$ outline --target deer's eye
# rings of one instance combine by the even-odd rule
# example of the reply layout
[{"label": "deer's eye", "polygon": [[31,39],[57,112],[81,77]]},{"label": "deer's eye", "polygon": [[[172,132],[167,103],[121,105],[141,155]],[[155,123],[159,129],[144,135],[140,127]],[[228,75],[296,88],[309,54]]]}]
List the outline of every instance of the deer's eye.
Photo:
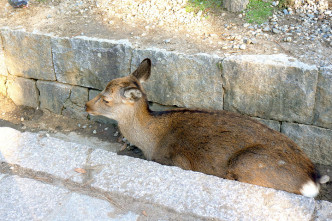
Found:
[{"label": "deer's eye", "polygon": [[104,99],[103,98],[103,102],[107,104],[109,103],[109,101]]}]

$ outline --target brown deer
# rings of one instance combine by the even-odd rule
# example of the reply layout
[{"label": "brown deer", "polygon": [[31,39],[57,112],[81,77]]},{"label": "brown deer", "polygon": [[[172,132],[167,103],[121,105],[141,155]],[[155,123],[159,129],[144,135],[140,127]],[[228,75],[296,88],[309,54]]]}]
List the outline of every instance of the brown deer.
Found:
[{"label": "brown deer", "polygon": [[320,178],[312,162],[296,144],[284,135],[271,129],[255,120],[239,114],[226,111],[217,111],[190,109],[180,109],[157,112],[149,109],[146,93],[141,84],[150,77],[151,69],[151,59],[145,59],[135,71],[129,76],[112,80],[102,92],[93,99],[86,103],[86,111],[92,115],[101,115],[116,120],[123,136],[127,138],[130,143],[140,148],[147,159],[166,165],[177,166],[186,170],[198,171],[211,175],[286,191],[310,197],[318,196],[320,185]]}]

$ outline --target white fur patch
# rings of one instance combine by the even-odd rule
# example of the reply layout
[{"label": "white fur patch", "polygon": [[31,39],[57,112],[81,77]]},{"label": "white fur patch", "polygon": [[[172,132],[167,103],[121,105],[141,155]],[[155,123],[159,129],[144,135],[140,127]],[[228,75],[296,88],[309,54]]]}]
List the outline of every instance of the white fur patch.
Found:
[{"label": "white fur patch", "polygon": [[320,186],[312,181],[309,181],[305,183],[300,190],[301,194],[307,197],[315,197],[317,196],[319,192]]}]

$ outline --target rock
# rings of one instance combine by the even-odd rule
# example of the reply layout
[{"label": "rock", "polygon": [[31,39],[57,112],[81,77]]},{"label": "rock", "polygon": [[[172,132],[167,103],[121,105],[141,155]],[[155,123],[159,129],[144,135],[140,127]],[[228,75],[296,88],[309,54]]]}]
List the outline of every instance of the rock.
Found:
[{"label": "rock", "polygon": [[51,82],[38,80],[37,82],[37,86],[40,92],[40,105],[41,109],[46,109],[54,113],[58,114],[62,114],[62,111],[64,107],[65,102],[69,99],[72,86],[55,82]]},{"label": "rock", "polygon": [[39,104],[39,94],[36,86],[36,82],[34,80],[18,77],[12,76],[8,76],[6,84],[8,97],[11,98],[16,105],[23,105],[31,107],[37,108]]},{"label": "rock", "polygon": [[325,221],[332,220],[332,203],[325,201],[316,201],[316,213],[314,219],[316,221]]},{"label": "rock", "polygon": [[83,119],[87,118],[88,114],[85,110],[85,104],[88,100],[88,89],[83,87],[73,86],[71,90],[70,97],[68,98],[64,104],[64,108],[62,112],[63,115],[78,119]]},{"label": "rock", "polygon": [[315,110],[314,125],[315,125],[332,129],[332,85],[332,66],[330,66],[321,68],[318,75],[318,79],[316,95]]},{"label": "rock", "polygon": [[313,113],[318,72],[316,66],[311,66],[300,62],[295,59],[282,54],[275,55],[248,55],[232,56],[223,60],[223,68],[224,90],[225,95],[224,100],[224,109],[238,112],[267,119],[272,119],[280,121],[293,121],[305,123],[311,123],[313,118]]},{"label": "rock", "polygon": [[5,76],[0,75],[0,95],[7,96],[7,89],[6,87],[7,77]]},{"label": "rock", "polygon": [[300,124],[288,123],[283,122],[281,126],[281,132],[285,134],[301,147],[303,150],[309,157],[313,162],[322,164],[327,165],[332,165],[332,150],[331,146],[332,140],[332,130],[320,128],[320,127],[313,126]]},{"label": "rock", "polygon": [[281,31],[276,28],[273,28],[272,31],[273,33],[278,34],[281,32]]},{"label": "rock", "polygon": [[268,26],[267,26],[263,28],[263,31],[266,32],[270,32],[271,30],[272,29]]},{"label": "rock", "polygon": [[84,37],[77,37],[72,39],[64,38],[52,38],[53,56],[56,76],[58,81],[64,83],[65,83],[103,90],[107,83],[112,79],[128,75],[130,72],[130,66],[131,48],[129,43],[125,41],[117,41],[96,39]]},{"label": "rock", "polygon": [[148,96],[148,100],[165,105],[175,105],[181,107],[206,108],[209,109],[223,109],[223,93],[220,67],[221,58],[217,56],[211,56],[206,54],[188,55],[172,53],[163,50],[155,49],[151,49],[147,50],[133,50],[132,66],[131,71],[135,70],[136,68],[143,59],[148,57],[152,59],[152,73],[150,78],[144,85]]},{"label": "rock", "polygon": [[277,131],[280,132],[280,127],[281,129],[280,123],[278,121],[268,120],[260,118],[252,117],[254,119],[267,126],[272,129]]},{"label": "rock", "polygon": [[[7,69],[5,63],[5,59],[3,47],[2,41],[0,40],[0,77],[1,75],[3,76],[7,76],[8,74]],[[1,31],[0,33],[0,37],[1,39]]]},{"label": "rock", "polygon": [[242,44],[238,47],[242,50],[245,50],[246,49],[246,45],[244,44]]},{"label": "rock", "polygon": [[24,77],[29,78],[47,80],[56,80],[54,71],[53,67],[51,49],[51,37],[44,35],[35,34],[27,33],[23,31],[12,31],[8,29],[2,29],[1,32],[3,43],[5,58],[5,63],[9,73],[12,75]]},{"label": "rock", "polygon": [[287,9],[283,9],[283,13],[286,15],[290,14],[289,13]]},{"label": "rock", "polygon": [[224,9],[225,7],[228,11],[233,12],[239,12],[244,10],[248,4],[249,2],[249,0],[224,0],[223,3]]}]

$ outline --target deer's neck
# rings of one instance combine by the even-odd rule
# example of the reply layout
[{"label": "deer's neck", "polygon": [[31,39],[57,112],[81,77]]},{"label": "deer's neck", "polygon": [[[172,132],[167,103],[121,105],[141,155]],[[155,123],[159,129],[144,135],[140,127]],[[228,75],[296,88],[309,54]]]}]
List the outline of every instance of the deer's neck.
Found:
[{"label": "deer's neck", "polygon": [[151,160],[157,144],[158,142],[158,137],[155,130],[155,125],[157,124],[156,119],[152,116],[148,106],[148,103],[142,99],[142,101],[137,102],[134,106],[133,111],[127,119],[127,120],[123,122],[119,121],[119,127],[124,137],[132,144],[138,147],[142,150],[144,154],[147,159]]}]

